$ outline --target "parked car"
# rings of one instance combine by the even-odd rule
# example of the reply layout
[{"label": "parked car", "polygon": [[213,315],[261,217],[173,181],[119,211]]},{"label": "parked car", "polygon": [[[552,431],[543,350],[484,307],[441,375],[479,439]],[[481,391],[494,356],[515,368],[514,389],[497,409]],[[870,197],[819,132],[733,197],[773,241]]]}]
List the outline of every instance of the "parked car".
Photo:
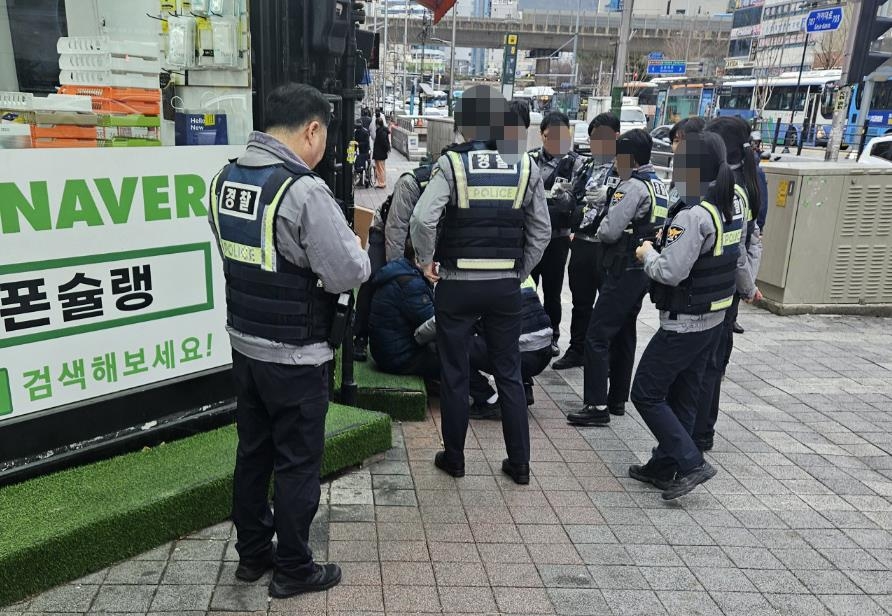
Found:
[{"label": "parked car", "polygon": [[620,118],[621,132],[623,133],[635,129],[639,129],[646,130],[647,124],[647,119],[645,114],[641,107],[633,106],[623,106],[621,109]]},{"label": "parked car", "polygon": [[573,147],[576,152],[582,155],[587,155],[591,154],[588,130],[588,123],[581,121],[572,121],[573,133]]},{"label": "parked car", "polygon": [[860,154],[858,159],[858,163],[867,164],[878,164],[886,166],[892,165],[892,133],[887,135],[874,138],[867,142],[864,149]]},{"label": "parked car", "polygon": [[673,125],[662,125],[652,130],[650,134],[653,142],[651,160],[655,166],[667,168],[671,166],[672,155],[671,142],[669,138],[669,132]]}]

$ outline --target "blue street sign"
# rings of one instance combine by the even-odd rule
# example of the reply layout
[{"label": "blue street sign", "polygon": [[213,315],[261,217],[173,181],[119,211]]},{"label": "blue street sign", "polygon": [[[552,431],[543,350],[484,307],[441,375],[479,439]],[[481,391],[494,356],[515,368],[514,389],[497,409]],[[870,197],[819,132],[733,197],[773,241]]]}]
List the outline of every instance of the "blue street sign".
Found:
[{"label": "blue street sign", "polygon": [[663,52],[656,51],[652,52],[648,55],[648,60],[656,61],[659,60],[663,60],[664,56]]},{"label": "blue street sign", "polygon": [[837,30],[841,25],[843,17],[843,7],[839,6],[830,8],[812,10],[806,19],[806,29],[807,33],[813,33]]},{"label": "blue street sign", "polygon": [[647,73],[653,75],[686,75],[686,63],[683,61],[675,61],[665,60],[660,62],[649,62],[647,66]]}]

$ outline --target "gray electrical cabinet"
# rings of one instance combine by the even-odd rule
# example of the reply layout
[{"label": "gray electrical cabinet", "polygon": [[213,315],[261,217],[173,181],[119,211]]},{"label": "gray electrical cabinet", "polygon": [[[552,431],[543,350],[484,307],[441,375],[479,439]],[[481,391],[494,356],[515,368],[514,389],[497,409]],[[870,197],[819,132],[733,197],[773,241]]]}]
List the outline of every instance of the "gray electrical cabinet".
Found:
[{"label": "gray electrical cabinet", "polygon": [[770,310],[783,314],[812,312],[892,314],[892,166],[880,167],[844,162],[832,164],[817,162],[764,163],[768,184],[768,210],[763,241],[763,255],[758,277],[758,285]]}]

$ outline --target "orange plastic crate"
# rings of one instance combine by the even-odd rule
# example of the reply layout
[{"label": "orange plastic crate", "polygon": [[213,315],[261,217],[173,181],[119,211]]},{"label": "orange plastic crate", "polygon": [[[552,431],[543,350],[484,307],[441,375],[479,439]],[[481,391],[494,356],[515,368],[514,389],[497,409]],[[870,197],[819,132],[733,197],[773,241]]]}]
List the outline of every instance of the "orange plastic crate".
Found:
[{"label": "orange plastic crate", "polygon": [[98,147],[98,141],[95,139],[36,139],[32,140],[32,144],[33,148],[42,148],[46,149],[61,148],[94,148]]},{"label": "orange plastic crate", "polygon": [[60,94],[91,96],[93,109],[97,112],[137,114],[146,115],[161,115],[161,91],[156,89],[120,88],[98,86],[65,85],[59,88]]},{"label": "orange plastic crate", "polygon": [[97,137],[97,127],[93,126],[53,125],[49,126],[46,125],[42,126],[31,126],[32,139],[91,139],[95,140]]}]

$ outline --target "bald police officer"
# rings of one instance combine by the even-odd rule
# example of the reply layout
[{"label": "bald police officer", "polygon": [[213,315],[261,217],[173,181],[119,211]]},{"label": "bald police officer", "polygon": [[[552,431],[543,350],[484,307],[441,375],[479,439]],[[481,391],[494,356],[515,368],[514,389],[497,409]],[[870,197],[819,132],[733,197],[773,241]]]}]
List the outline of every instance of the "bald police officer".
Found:
[{"label": "bald police officer", "polygon": [[[516,156],[503,158],[494,143],[503,139],[508,105],[498,92],[486,86],[475,86],[464,93],[456,108],[456,125],[468,141],[439,158],[437,167],[413,214],[409,228],[419,263],[430,281],[439,281],[435,294],[438,351],[441,359],[441,399],[442,429],[445,449],[435,456],[436,467],[457,478],[465,474],[464,446],[469,416],[469,344],[475,325],[481,321],[501,403],[503,430],[508,456],[501,469],[519,484],[529,483],[529,431],[526,402],[522,383],[519,344],[521,329],[521,280],[525,280],[539,260],[552,234],[539,169],[515,143]],[[511,123],[520,124],[515,113]]]},{"label": "bald police officer", "polygon": [[[237,391],[236,421],[239,438],[234,476],[233,519],[238,535],[236,546],[240,560],[235,577],[254,582],[273,566],[276,570],[268,589],[274,598],[330,588],[339,582],[342,574],[336,564],[315,564],[309,545],[309,528],[319,506],[320,474],[328,396],[328,363],[333,357],[333,346],[339,343],[336,323],[339,294],[354,288],[369,277],[370,263],[325,182],[311,171],[323,159],[332,107],[319,91],[307,85],[291,84],[279,87],[268,97],[266,131],[251,133],[245,154],[225,167],[211,182],[210,222],[222,254],[226,281],[227,323],[233,354],[233,375]],[[275,517],[268,504],[268,485],[275,468]],[[270,542],[275,532],[279,547]]]}]

